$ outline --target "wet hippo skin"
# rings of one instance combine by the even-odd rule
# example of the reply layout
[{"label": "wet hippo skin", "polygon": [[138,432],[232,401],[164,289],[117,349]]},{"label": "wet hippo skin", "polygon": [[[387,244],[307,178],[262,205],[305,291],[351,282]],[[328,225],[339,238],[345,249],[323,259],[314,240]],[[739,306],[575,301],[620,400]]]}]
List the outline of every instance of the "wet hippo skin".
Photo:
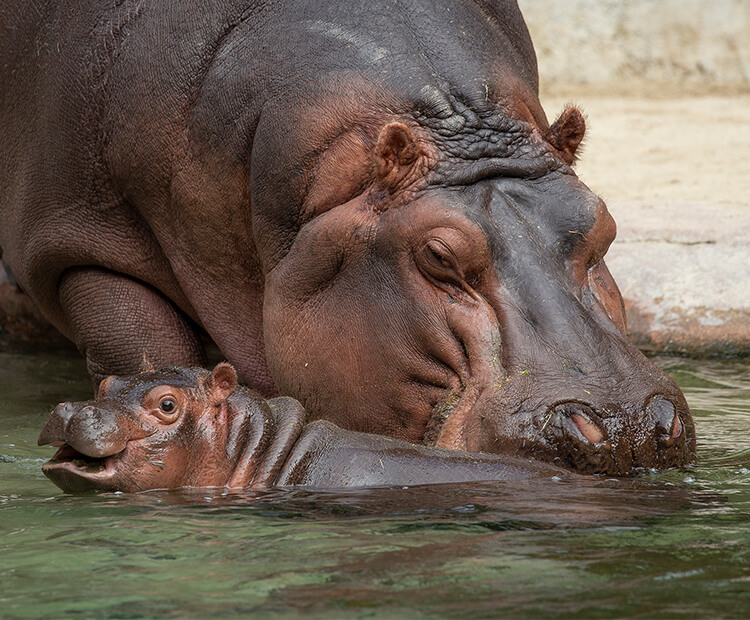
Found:
[{"label": "wet hippo skin", "polygon": [[621,295],[603,260],[616,230],[605,203],[578,179],[572,167],[585,132],[584,116],[571,106],[550,124],[540,104],[535,54],[520,12],[513,0],[283,1],[278,2],[171,0],[62,0],[29,10],[20,2],[3,9],[0,43],[0,245],[20,284],[47,316],[84,354],[95,386],[106,376],[137,373],[144,349],[157,367],[205,365],[204,340],[210,337],[250,387],[265,397],[291,396],[311,415],[345,428],[443,448],[531,456],[589,472],[626,474],[638,468],[681,466],[695,457],[694,424],[681,390],[627,340]]},{"label": "wet hippo skin", "polygon": [[51,444],[59,448],[53,459],[43,466],[44,473],[62,490],[73,493],[97,491],[137,491],[191,487],[217,487],[259,489],[275,486],[354,487],[408,485],[488,480],[520,480],[538,476],[570,475],[562,469],[528,459],[425,447],[386,437],[344,430],[324,420],[304,425],[305,412],[299,402],[287,396],[267,400],[237,385],[236,371],[228,364],[219,364],[212,373],[198,369],[172,368],[125,378],[111,377],[102,382],[97,400],[58,405],[39,436],[39,445]]}]

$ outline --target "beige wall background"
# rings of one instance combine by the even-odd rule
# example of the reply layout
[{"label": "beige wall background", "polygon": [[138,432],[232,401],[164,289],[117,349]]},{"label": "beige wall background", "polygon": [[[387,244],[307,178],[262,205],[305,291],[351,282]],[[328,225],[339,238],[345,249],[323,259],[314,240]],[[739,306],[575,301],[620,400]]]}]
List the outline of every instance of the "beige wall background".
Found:
[{"label": "beige wall background", "polygon": [[750,0],[518,0],[526,20],[538,55],[540,72],[547,87],[575,84],[598,85],[623,90],[629,87],[650,87],[655,83],[670,84],[694,91],[719,87],[750,88]]}]

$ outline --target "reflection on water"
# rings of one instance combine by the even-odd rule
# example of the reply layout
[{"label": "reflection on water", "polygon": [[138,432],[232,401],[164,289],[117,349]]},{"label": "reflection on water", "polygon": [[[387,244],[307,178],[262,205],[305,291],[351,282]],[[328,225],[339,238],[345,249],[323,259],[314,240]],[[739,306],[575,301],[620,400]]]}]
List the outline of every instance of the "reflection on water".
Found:
[{"label": "reflection on water", "polygon": [[694,468],[622,480],[593,477],[562,481],[551,480],[345,491],[275,490],[258,493],[224,493],[220,490],[75,497],[62,495],[39,471],[52,449],[36,447],[36,437],[52,405],[62,400],[87,398],[91,389],[82,362],[74,352],[0,353],[0,616],[10,618],[78,616],[104,618],[155,616],[195,617],[236,614],[269,617],[391,618],[600,617],[748,617],[750,606],[750,363],[742,360],[691,360],[661,357],[655,361],[682,385],[695,416],[699,441],[699,464]]}]

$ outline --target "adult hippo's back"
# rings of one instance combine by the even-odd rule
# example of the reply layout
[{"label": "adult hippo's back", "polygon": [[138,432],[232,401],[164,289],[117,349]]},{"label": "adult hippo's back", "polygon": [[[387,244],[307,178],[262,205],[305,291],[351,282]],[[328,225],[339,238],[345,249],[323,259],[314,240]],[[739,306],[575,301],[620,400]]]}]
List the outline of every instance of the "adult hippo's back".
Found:
[{"label": "adult hippo's back", "polygon": [[297,397],[311,414],[347,428],[448,447],[539,455],[588,471],[623,473],[639,466],[658,467],[685,464],[694,454],[694,427],[684,399],[677,386],[627,341],[621,297],[602,259],[616,231],[604,203],[579,181],[570,167],[585,128],[581,113],[570,108],[550,127],[537,97],[536,60],[516,3],[447,0],[290,2],[66,1],[3,10],[1,50],[0,245],[18,280],[48,317],[84,351],[92,377],[136,372],[145,349],[156,366],[203,363],[202,331],[207,332],[250,385],[268,396],[283,394]]}]

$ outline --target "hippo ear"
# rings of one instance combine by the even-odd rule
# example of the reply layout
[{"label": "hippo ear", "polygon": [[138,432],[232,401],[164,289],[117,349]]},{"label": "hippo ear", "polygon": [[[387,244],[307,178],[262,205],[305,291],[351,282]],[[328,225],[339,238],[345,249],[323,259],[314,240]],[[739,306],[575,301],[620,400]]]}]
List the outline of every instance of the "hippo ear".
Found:
[{"label": "hippo ear", "polygon": [[148,372],[154,372],[154,367],[149,358],[147,350],[144,349],[142,353],[142,359],[140,368],[139,372],[143,373]]},{"label": "hippo ear", "polygon": [[583,139],[585,132],[585,120],[581,111],[577,107],[570,106],[565,109],[558,118],[548,130],[545,135],[546,140],[561,154],[564,160],[568,165],[572,165],[576,158],[576,152]]},{"label": "hippo ear", "polygon": [[97,392],[97,399],[101,399],[104,398],[110,389],[114,381],[116,381],[116,378],[113,374],[104,378],[100,383]]},{"label": "hippo ear", "polygon": [[396,189],[412,168],[419,157],[420,153],[419,147],[407,126],[400,122],[391,122],[384,126],[379,135],[375,149],[375,161],[377,178],[389,189]]},{"label": "hippo ear", "polygon": [[209,397],[213,404],[217,405],[223,402],[234,392],[237,387],[238,381],[237,374],[234,368],[228,363],[219,363],[214,369],[206,382],[206,387]]}]

